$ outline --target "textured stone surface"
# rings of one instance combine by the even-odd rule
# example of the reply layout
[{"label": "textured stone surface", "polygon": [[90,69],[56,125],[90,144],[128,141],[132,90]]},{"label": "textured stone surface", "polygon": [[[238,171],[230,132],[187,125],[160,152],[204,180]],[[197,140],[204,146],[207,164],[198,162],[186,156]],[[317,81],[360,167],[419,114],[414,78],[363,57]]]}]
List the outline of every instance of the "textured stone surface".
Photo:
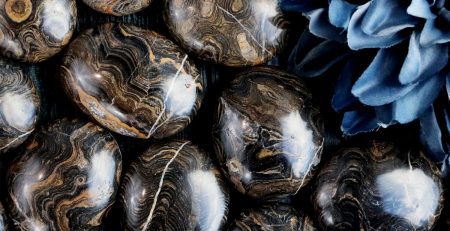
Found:
[{"label": "textured stone surface", "polygon": [[130,14],[135,13],[147,7],[151,2],[151,0],[84,0],[82,1],[93,9],[99,12],[111,15],[118,16],[126,15]]}]

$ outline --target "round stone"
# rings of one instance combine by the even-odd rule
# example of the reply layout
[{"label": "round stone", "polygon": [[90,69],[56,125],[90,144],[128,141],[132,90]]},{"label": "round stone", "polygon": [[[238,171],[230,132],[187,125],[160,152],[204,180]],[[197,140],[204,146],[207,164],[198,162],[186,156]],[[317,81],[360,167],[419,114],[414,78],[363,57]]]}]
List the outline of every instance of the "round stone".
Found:
[{"label": "round stone", "polygon": [[83,2],[93,9],[101,13],[103,13],[116,16],[120,16],[132,14],[137,12],[149,6],[152,0],[83,0]]},{"label": "round stone", "polygon": [[316,166],[320,162],[324,140],[323,135],[323,124],[318,110],[311,102],[311,95],[308,89],[298,77],[290,75],[284,72],[266,67],[260,67],[251,69],[238,75],[225,90],[219,99],[216,120],[213,130],[215,151],[217,158],[226,176],[241,193],[257,198],[268,197],[280,197],[295,194],[308,183],[312,177]]},{"label": "round stone", "polygon": [[68,43],[72,35],[75,28],[77,12],[75,0],[0,0],[0,54],[7,57],[21,61],[32,62],[40,62],[46,60],[61,51]]},{"label": "round stone", "polygon": [[188,141],[170,141],[164,143],[154,144],[143,154],[133,161],[125,175],[121,188],[120,205],[123,212],[123,222],[125,230],[140,230],[144,231],[155,230],[219,230],[224,224],[228,210],[228,192],[219,172],[214,166],[208,156]]},{"label": "round stone", "polygon": [[314,206],[320,224],[324,230],[431,230],[439,217],[444,205],[444,191],[441,184],[440,171],[420,150],[410,147],[401,146],[394,143],[373,140],[357,144],[353,142],[332,155],[332,159],[321,169],[317,177],[315,191],[313,195]]},{"label": "round stone", "polygon": [[174,134],[182,130],[190,123],[200,106],[203,95],[203,84],[199,72],[193,63],[183,51],[172,42],[164,37],[154,32],[136,27],[120,24],[104,24],[95,29],[89,29],[82,33],[71,43],[67,52],[64,57],[61,72],[61,78],[65,89],[70,98],[85,112],[101,125],[117,133],[128,136],[142,138],[163,138]]},{"label": "round stone", "polygon": [[282,27],[283,22],[282,15],[278,7],[278,0],[260,0],[256,1],[240,0],[222,0],[200,1],[167,0],[165,4],[165,20],[171,33],[184,48],[198,57],[204,60],[229,66],[241,66],[256,65],[264,63],[270,60],[277,52],[280,48],[285,33]]},{"label": "round stone", "polygon": [[110,133],[95,124],[77,121],[64,120],[60,120],[45,128],[36,132],[19,153],[20,157],[11,164],[7,174],[8,192],[8,205],[10,209],[12,219],[17,229],[24,230],[100,230],[103,218],[114,202],[118,187],[122,168],[121,155],[118,145]]},{"label": "round stone", "polygon": [[1,59],[0,60],[0,154],[18,146],[25,141],[28,136],[34,131],[37,120],[40,107],[40,99],[36,87],[31,78],[31,75],[34,75],[33,68],[22,68],[22,66],[16,63]]}]

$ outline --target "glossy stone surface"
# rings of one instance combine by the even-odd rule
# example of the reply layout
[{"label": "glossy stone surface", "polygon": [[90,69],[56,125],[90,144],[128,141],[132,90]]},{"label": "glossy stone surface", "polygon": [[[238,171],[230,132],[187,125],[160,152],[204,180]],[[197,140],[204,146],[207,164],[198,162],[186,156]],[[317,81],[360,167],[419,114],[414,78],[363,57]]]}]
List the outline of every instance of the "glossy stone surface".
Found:
[{"label": "glossy stone surface", "polygon": [[305,216],[290,205],[275,203],[267,203],[255,208],[245,209],[240,214],[228,227],[228,231],[255,231],[266,230],[289,231],[310,231],[315,230],[310,219],[306,216]]},{"label": "glossy stone surface", "polygon": [[32,70],[24,70],[19,64],[1,59],[0,60],[0,153],[5,152],[23,143],[29,135],[33,132],[37,121],[40,105],[40,99],[35,85],[31,79]]},{"label": "glossy stone surface", "polygon": [[121,155],[118,145],[110,133],[95,124],[77,121],[60,120],[45,128],[36,132],[23,149],[21,157],[12,163],[7,174],[8,192],[8,205],[16,228],[22,230],[100,230],[104,216],[114,202],[120,178],[122,166]]},{"label": "glossy stone surface", "polygon": [[323,125],[318,109],[312,105],[310,92],[299,78],[277,70],[266,67],[252,68],[236,77],[225,90],[219,100],[215,125],[213,129],[215,152],[227,178],[232,182],[238,191],[256,198],[291,195],[307,184],[313,174],[315,167],[319,162],[321,157],[324,138],[322,137]]},{"label": "glossy stone surface", "polygon": [[0,231],[4,231],[8,230],[7,218],[5,212],[4,208],[1,202],[0,203]]},{"label": "glossy stone surface", "polygon": [[151,2],[151,0],[83,0],[83,2],[93,9],[99,12],[111,15],[118,16],[126,15],[134,13],[139,11],[147,7]]},{"label": "glossy stone surface", "polygon": [[47,59],[59,52],[69,41],[73,33],[75,26],[77,13],[75,0],[0,0],[0,54],[7,57],[22,61],[33,62],[39,62]]},{"label": "glossy stone surface", "polygon": [[131,165],[125,175],[124,180],[121,186],[120,203],[123,214],[123,220],[124,230],[205,230],[218,230],[225,222],[228,209],[228,192],[225,187],[219,171],[214,167],[206,154],[188,141],[172,141],[153,145],[144,154],[139,156]]},{"label": "glossy stone surface", "polygon": [[431,230],[440,214],[443,207],[443,190],[440,179],[439,169],[418,150],[399,146],[392,143],[377,141],[371,141],[358,145],[345,147],[333,155],[332,160],[323,167],[318,175],[316,183],[317,187],[313,197],[318,218],[324,230]]},{"label": "glossy stone surface", "polygon": [[70,98],[86,113],[106,128],[123,135],[141,138],[160,138],[172,135],[182,130],[190,123],[200,106],[203,95],[203,85],[197,69],[194,64],[183,51],[172,42],[164,37],[154,32],[132,26],[120,24],[104,24],[95,29],[89,29],[82,33],[71,43],[63,61],[61,76],[65,89]]},{"label": "glossy stone surface", "polygon": [[280,47],[285,33],[282,28],[283,20],[278,5],[278,0],[259,0],[255,1],[243,0],[222,0],[200,1],[166,0],[165,13],[165,20],[172,34],[187,51],[194,53],[198,57],[204,60],[229,66],[242,66],[262,64],[268,61],[276,54]]}]

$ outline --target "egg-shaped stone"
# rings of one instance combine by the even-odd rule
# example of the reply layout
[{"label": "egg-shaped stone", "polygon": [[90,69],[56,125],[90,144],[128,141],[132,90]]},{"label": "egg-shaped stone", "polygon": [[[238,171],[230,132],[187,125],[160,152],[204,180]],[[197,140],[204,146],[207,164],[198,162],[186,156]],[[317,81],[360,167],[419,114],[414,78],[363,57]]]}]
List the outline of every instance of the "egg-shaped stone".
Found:
[{"label": "egg-shaped stone", "polygon": [[0,54],[13,59],[29,62],[38,62],[46,60],[61,51],[64,46],[68,44],[75,28],[77,12],[75,0],[0,0]]},{"label": "egg-shaped stone", "polygon": [[283,18],[278,6],[279,0],[259,0],[255,1],[243,0],[222,0],[200,1],[165,0],[165,20],[170,32],[184,48],[190,52],[194,53],[197,57],[210,62],[231,66],[245,66],[262,64],[268,61],[277,54],[281,47],[285,32],[283,28]]},{"label": "egg-shaped stone", "polygon": [[228,192],[221,177],[219,170],[213,165],[207,154],[188,141],[168,141],[168,142],[151,145],[148,150],[133,161],[124,176],[120,196],[120,204],[123,215],[123,230],[140,230],[144,231],[155,230],[206,230],[211,231],[218,230],[226,220],[228,209]]},{"label": "egg-shaped stone", "polygon": [[84,3],[93,9],[101,13],[103,13],[116,16],[120,16],[132,14],[137,12],[149,6],[152,1],[150,0],[83,0]]},{"label": "egg-shaped stone", "polygon": [[346,146],[332,155],[332,159],[319,171],[317,178],[315,191],[313,195],[314,207],[320,224],[324,230],[431,230],[439,217],[443,207],[444,191],[442,187],[439,169],[418,149],[401,145],[391,142],[372,140],[371,141],[355,143]]},{"label": "egg-shaped stone", "polygon": [[0,231],[6,231],[8,230],[8,226],[7,219],[4,208],[1,202],[0,203]]},{"label": "egg-shaped stone", "polygon": [[265,203],[255,207],[243,209],[239,216],[235,220],[231,222],[228,228],[229,231],[256,231],[265,230],[288,231],[312,231],[316,229],[310,218],[303,213],[294,208],[292,205],[273,202],[271,203]]},{"label": "egg-shaped stone", "polygon": [[65,89],[70,98],[87,114],[100,124],[110,130],[123,135],[141,138],[163,138],[174,134],[182,130],[190,123],[200,106],[203,95],[203,84],[199,72],[194,64],[184,52],[172,42],[166,38],[154,32],[129,25],[119,24],[103,24],[97,28],[84,31],[71,43],[67,52],[64,57],[60,75]]},{"label": "egg-shaped stone", "polygon": [[215,152],[218,161],[227,177],[239,192],[256,198],[269,197],[281,197],[295,194],[311,180],[316,166],[320,161],[324,142],[323,131],[323,123],[319,111],[311,102],[311,93],[302,81],[297,77],[269,67],[259,67],[250,69],[238,75],[224,91],[219,99],[213,131]]},{"label": "egg-shaped stone", "polygon": [[7,174],[8,194],[8,204],[15,227],[21,230],[44,230],[48,231],[73,230],[101,230],[103,218],[114,202],[118,187],[122,168],[121,154],[118,145],[109,132],[90,122],[63,119],[57,121],[35,133],[21,150],[21,156],[11,164]]},{"label": "egg-shaped stone", "polygon": [[25,141],[28,136],[34,131],[38,117],[40,106],[40,97],[34,82],[32,80],[32,75],[35,75],[34,69],[30,67],[25,68],[20,64],[2,59],[0,59],[0,154],[16,147]]}]

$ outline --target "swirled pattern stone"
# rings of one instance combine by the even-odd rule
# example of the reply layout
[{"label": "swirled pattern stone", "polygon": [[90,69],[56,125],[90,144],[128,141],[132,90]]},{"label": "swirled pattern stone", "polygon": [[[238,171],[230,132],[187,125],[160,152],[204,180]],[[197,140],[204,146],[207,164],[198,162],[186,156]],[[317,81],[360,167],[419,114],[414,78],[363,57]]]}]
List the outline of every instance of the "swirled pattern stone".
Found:
[{"label": "swirled pattern stone", "polygon": [[99,12],[111,15],[117,16],[121,16],[130,14],[135,13],[147,7],[151,2],[151,0],[83,0],[83,2],[93,9]]},{"label": "swirled pattern stone", "polygon": [[154,137],[159,138],[170,136],[180,131],[188,125],[199,108],[203,95],[203,85],[197,69],[193,63],[184,52],[168,39],[154,32],[122,24],[104,24],[95,29],[90,29],[81,34],[71,43],[63,61],[61,76],[66,92],[79,107],[99,123],[110,130],[128,136],[142,138]]},{"label": "swirled pattern stone", "polygon": [[305,216],[290,205],[275,203],[267,203],[255,208],[245,209],[240,213],[239,217],[232,222],[228,228],[231,231],[255,231],[266,230],[289,231],[313,231],[314,229],[311,225],[311,221]]},{"label": "swirled pattern stone", "polygon": [[317,188],[313,196],[317,215],[323,229],[332,230],[431,230],[439,216],[443,207],[443,189],[441,183],[439,170],[420,150],[380,141],[372,141],[345,147],[333,155],[332,159],[321,170],[317,177],[316,184]]},{"label": "swirled pattern stone", "polygon": [[183,47],[204,60],[229,66],[240,66],[255,65],[264,63],[272,58],[277,52],[281,46],[283,40],[284,34],[282,14],[278,8],[278,0],[259,0],[255,1],[245,0],[216,0],[204,1],[190,0],[186,1],[182,0],[166,0],[165,13],[165,20],[171,32]]},{"label": "swirled pattern stone", "polygon": [[311,94],[304,84],[296,77],[280,71],[266,67],[251,69],[240,74],[222,94],[219,100],[215,125],[213,129],[215,152],[227,178],[232,182],[238,191],[256,198],[291,195],[307,184],[313,175],[314,170],[321,158],[323,142],[323,124],[318,110],[311,102]]},{"label": "swirled pattern stone", "polygon": [[146,152],[135,160],[125,174],[121,189],[120,200],[123,213],[123,224],[125,230],[193,230],[210,231],[218,230],[225,222],[228,209],[228,192],[225,187],[219,171],[214,167],[206,154],[187,141],[171,141],[164,143],[152,145]]},{"label": "swirled pattern stone", "polygon": [[19,64],[0,59],[0,153],[5,152],[23,143],[29,135],[33,132],[37,121],[40,105],[40,99],[36,87],[31,78],[32,70],[28,71],[24,70]]},{"label": "swirled pattern stone", "polygon": [[77,13],[75,0],[0,0],[0,54],[7,57],[22,61],[33,62],[39,62],[47,59],[60,52],[65,45],[67,45],[73,33],[75,26]]},{"label": "swirled pattern stone", "polygon": [[12,163],[7,175],[8,191],[8,202],[15,227],[21,230],[53,230],[57,231],[64,230],[100,230],[103,218],[108,210],[113,204],[119,183],[122,168],[121,155],[118,145],[109,132],[94,124],[77,121],[60,120],[35,133],[21,152],[21,157]]},{"label": "swirled pattern stone", "polygon": [[0,231],[7,231],[8,229],[7,218],[5,212],[5,211],[1,202],[0,203]]}]

